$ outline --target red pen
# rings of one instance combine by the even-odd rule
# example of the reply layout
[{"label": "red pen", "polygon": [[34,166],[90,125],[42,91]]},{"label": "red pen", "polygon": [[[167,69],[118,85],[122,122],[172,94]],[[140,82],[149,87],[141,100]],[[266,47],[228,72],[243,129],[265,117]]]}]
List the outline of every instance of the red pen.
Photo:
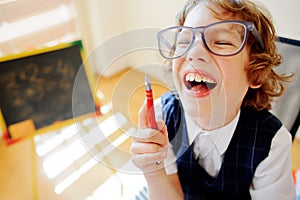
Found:
[{"label": "red pen", "polygon": [[152,90],[149,76],[147,74],[145,77],[145,91],[147,103],[147,108],[149,113],[149,117],[150,125],[152,129],[157,129],[157,126],[155,116],[153,100]]}]

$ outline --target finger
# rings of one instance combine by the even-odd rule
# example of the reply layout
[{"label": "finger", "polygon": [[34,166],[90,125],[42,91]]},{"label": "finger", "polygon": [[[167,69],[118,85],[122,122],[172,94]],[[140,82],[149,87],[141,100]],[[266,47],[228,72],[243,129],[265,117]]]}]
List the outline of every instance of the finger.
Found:
[{"label": "finger", "polygon": [[147,143],[154,143],[161,146],[165,146],[168,142],[168,140],[167,133],[164,133],[157,130],[149,129],[138,129],[138,130],[134,135],[132,138],[133,143],[134,142]]},{"label": "finger", "polygon": [[133,138],[148,138],[152,136],[153,135],[158,134],[156,133],[160,131],[148,128],[138,128],[137,131],[135,131],[132,135]]},{"label": "finger", "polygon": [[133,142],[131,146],[131,153],[138,154],[144,154],[155,153],[161,151],[165,151],[165,149],[161,147],[161,146],[154,143],[145,143],[137,142]]},{"label": "finger", "polygon": [[146,102],[145,100],[144,102],[140,109],[139,108],[138,117],[138,126],[141,128],[149,128],[150,126],[149,117],[149,113],[147,109]]},{"label": "finger", "polygon": [[162,135],[163,139],[161,143],[161,146],[164,147],[168,146],[169,142],[168,135],[167,127],[165,123],[163,122],[165,121],[157,121],[157,125],[158,129]]},{"label": "finger", "polygon": [[165,160],[167,156],[167,153],[164,151],[159,151],[159,152],[148,154],[136,154],[132,155],[132,161],[138,166],[145,166],[147,165],[156,163],[156,161],[163,160]]},{"label": "finger", "polygon": [[157,121],[157,129],[162,133],[167,136],[168,136],[167,127],[165,123],[163,122],[165,121]]}]

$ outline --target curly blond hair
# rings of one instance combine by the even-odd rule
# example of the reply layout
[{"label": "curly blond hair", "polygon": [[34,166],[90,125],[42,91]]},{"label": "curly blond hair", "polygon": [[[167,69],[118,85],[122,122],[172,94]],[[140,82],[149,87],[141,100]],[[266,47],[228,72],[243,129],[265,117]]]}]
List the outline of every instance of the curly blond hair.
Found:
[{"label": "curly blond hair", "polygon": [[259,85],[260,87],[255,89],[249,88],[241,106],[250,106],[257,110],[267,109],[271,109],[271,103],[274,97],[282,95],[285,89],[285,83],[291,80],[293,75],[278,74],[274,71],[274,67],[280,65],[282,61],[282,57],[278,52],[275,42],[277,38],[276,35],[275,30],[270,13],[261,5],[259,5],[247,0],[188,0],[181,11],[177,14],[176,23],[181,26],[183,25],[188,14],[194,7],[201,3],[203,3],[214,15],[217,19],[226,19],[226,17],[230,17],[237,18],[254,23],[264,43],[264,49],[261,48],[255,38],[252,34],[249,35],[247,43],[247,47],[249,50],[249,65],[245,68],[249,84],[254,85]]}]

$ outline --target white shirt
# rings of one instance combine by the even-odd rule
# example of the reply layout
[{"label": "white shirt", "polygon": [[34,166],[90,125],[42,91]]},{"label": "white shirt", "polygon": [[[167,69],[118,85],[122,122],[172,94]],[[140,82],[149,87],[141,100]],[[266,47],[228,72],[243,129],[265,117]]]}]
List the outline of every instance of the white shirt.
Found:
[{"label": "white shirt", "polygon": [[[295,188],[292,177],[291,156],[290,152],[291,144],[291,135],[283,125],[275,135],[272,141],[270,151],[268,157],[259,164],[255,172],[250,188],[249,188],[252,199],[277,200],[296,200],[296,195]],[[240,111],[235,118],[228,124],[222,128],[210,131],[204,131],[196,124],[190,118],[186,113],[185,115],[188,135],[189,143],[190,144],[194,143],[194,147],[193,152],[195,157],[199,157],[199,163],[210,175],[215,177],[220,170],[224,154],[230,142],[236,127],[240,115]],[[171,143],[169,146],[167,159],[164,161],[167,174],[173,174],[177,173],[176,157],[174,153]],[[162,105],[158,99],[155,104],[156,120],[162,120]]]}]

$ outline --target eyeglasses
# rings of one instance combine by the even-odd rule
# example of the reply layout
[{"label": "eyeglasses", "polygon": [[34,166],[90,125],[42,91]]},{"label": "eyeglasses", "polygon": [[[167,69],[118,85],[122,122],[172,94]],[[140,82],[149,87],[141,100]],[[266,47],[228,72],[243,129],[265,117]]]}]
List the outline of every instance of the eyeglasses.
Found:
[{"label": "eyeglasses", "polygon": [[243,49],[245,45],[250,31],[252,32],[259,44],[262,49],[264,48],[263,42],[254,24],[251,22],[236,20],[227,20],[225,21],[221,21],[204,26],[198,27],[176,26],[164,29],[157,33],[158,43],[160,53],[164,58],[169,59],[175,59],[184,56],[192,47],[196,38],[196,35],[200,34],[200,36],[207,50],[212,53],[216,55],[223,56],[230,56],[238,54]]}]

